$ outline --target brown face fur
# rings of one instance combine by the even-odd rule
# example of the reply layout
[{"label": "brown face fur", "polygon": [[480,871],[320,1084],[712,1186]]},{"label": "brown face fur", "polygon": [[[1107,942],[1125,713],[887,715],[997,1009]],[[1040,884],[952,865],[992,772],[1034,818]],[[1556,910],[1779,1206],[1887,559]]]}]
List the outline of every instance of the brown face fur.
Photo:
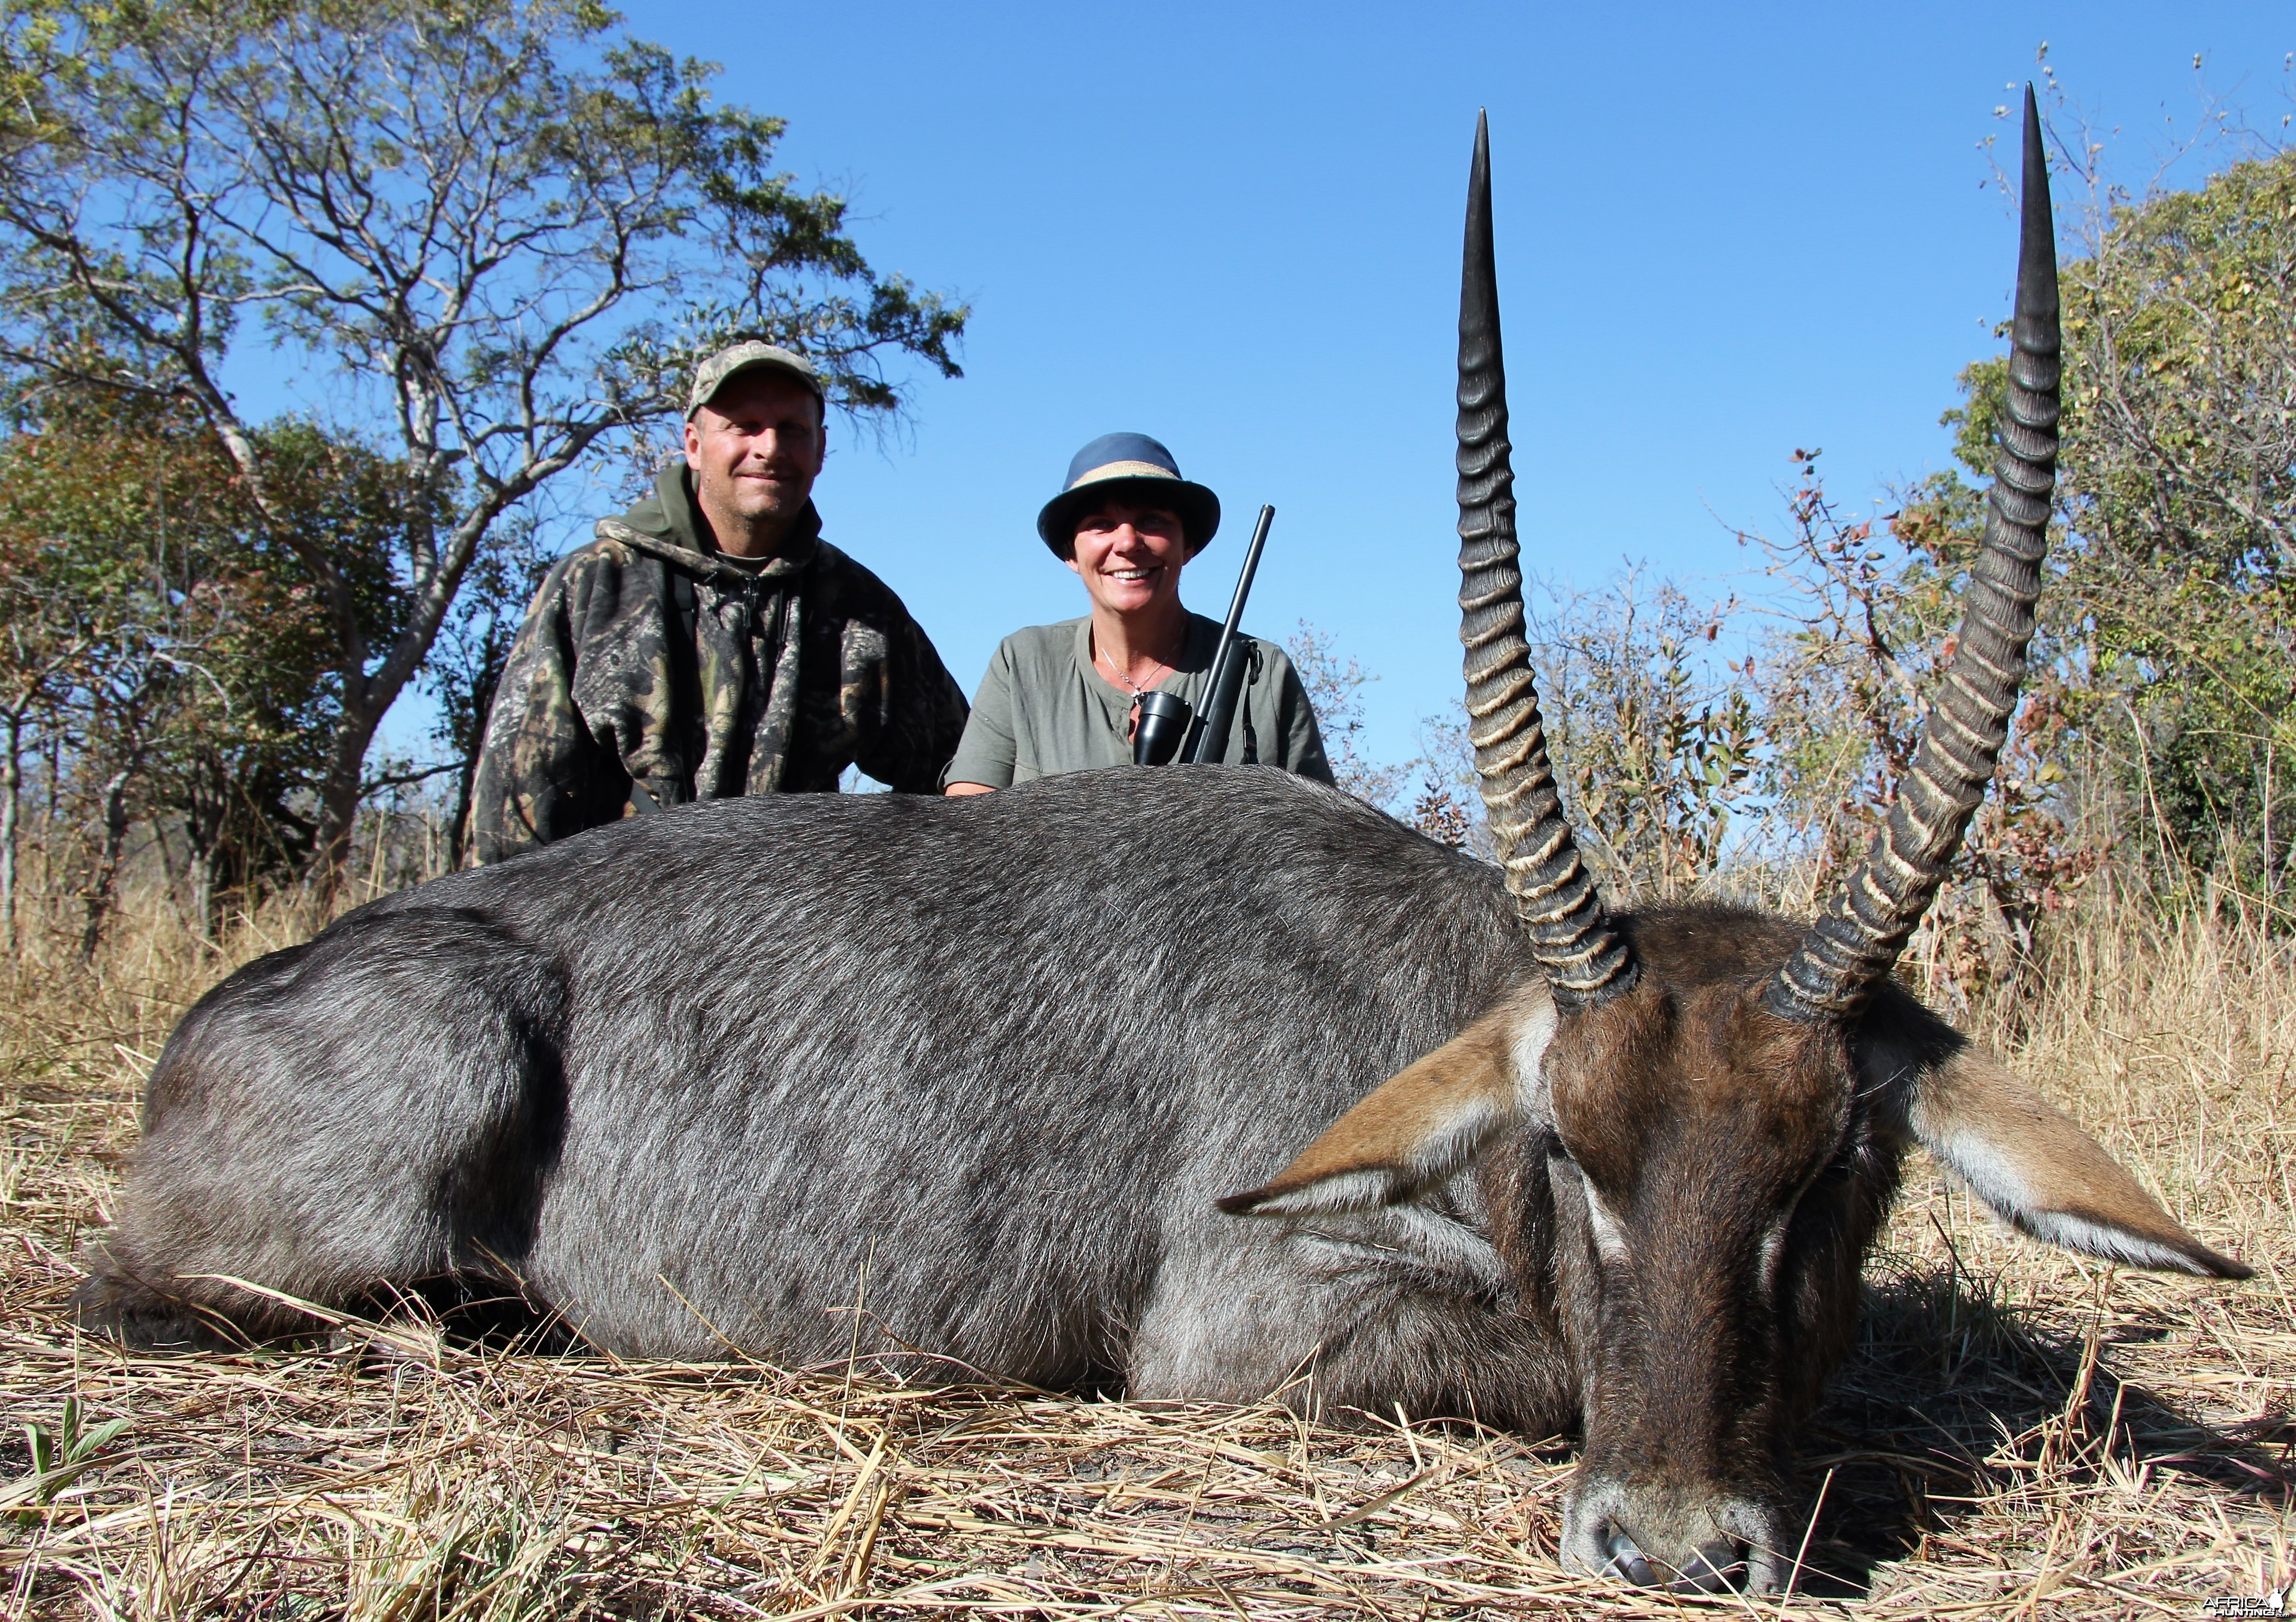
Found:
[{"label": "brown face fur", "polygon": [[[1863,1259],[1897,1192],[1902,1152],[1916,1137],[2003,1217],[2034,1235],[2114,1261],[2234,1279],[2249,1270],[2187,1234],[2098,1143],[1890,980],[1848,1025],[1801,1025],[1769,1012],[1763,993],[1802,931],[1781,919],[1734,908],[1705,906],[1614,917],[1638,963],[1637,981],[1601,1008],[1558,1017],[1542,986],[1526,982],[1458,1036],[1398,1073],[1337,1121],[1267,1185],[1218,1202],[1234,1214],[1362,1210],[1411,1200],[1472,1166],[1497,1256],[1516,1287],[1508,1312],[1563,1353],[1587,1445],[1566,1503],[1562,1560],[1573,1569],[1711,1588],[1742,1559],[1751,1587],[1775,1590],[1788,1575],[1787,1439],[1851,1343]],[[1482,1412],[1505,1406],[1504,1390],[1485,1390]]]},{"label": "brown face fur", "polygon": [[[1851,1044],[1840,1030],[1781,1020],[1763,1005],[1762,989],[1794,938],[1792,928],[1733,910],[1673,911],[1626,921],[1642,971],[1635,988],[1597,1010],[1563,1020],[1546,1055],[1554,1128],[1549,1168],[1558,1212],[1579,1207],[1586,1221],[1563,1220],[1556,1274],[1563,1330],[1584,1378],[1586,1452],[1577,1492],[1603,1500],[1596,1512],[1651,1552],[1766,1540],[1785,1497],[1784,1456],[1789,1430],[1846,1346],[1855,1321],[1858,1260],[1895,1187],[1897,1150],[1857,1108]],[[1883,1018],[1898,1017],[1911,999],[1890,997]]]}]

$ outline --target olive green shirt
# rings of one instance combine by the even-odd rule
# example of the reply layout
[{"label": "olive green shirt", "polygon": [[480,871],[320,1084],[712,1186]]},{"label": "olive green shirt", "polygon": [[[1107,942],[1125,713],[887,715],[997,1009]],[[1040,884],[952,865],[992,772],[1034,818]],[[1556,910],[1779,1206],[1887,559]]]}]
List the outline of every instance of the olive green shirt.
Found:
[{"label": "olive green shirt", "polygon": [[[1132,764],[1131,695],[1095,669],[1088,617],[1018,631],[1003,641],[984,676],[956,754],[943,775],[946,782],[969,782],[999,789],[1054,774]],[[1242,638],[1252,659],[1221,763],[1272,765],[1328,784],[1333,781],[1313,710],[1298,675],[1280,648],[1255,638]],[[1220,624],[1192,612],[1184,650],[1175,672],[1153,690],[1177,694],[1195,712],[1202,706]]]}]

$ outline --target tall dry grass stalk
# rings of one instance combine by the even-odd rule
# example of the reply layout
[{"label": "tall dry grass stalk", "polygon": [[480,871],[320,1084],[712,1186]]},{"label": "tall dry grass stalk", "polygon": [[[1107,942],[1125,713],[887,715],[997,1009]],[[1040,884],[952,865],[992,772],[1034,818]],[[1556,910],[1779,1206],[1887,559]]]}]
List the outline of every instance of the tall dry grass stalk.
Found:
[{"label": "tall dry grass stalk", "polygon": [[203,949],[162,905],[132,908],[91,970],[60,957],[12,963],[0,1018],[0,1560],[9,1614],[137,1618],[1677,1616],[2192,1616],[2208,1595],[2253,1596],[2289,1580],[2288,1468],[2296,1322],[2288,1290],[2296,1125],[2296,964],[2286,944],[2227,921],[2167,921],[2145,901],[2103,893],[2051,944],[2036,995],[1972,1010],[1972,1024],[2135,1167],[2203,1237],[2259,1266],[2254,1283],[2226,1288],[2101,1268],[2001,1233],[1922,1160],[1873,1268],[1864,1341],[1804,1443],[1800,1469],[1816,1509],[1790,1601],[1640,1595],[1562,1577],[1553,1563],[1568,1446],[1392,1414],[1350,1432],[1305,1426],[1276,1408],[1153,1408],[971,1387],[904,1390],[822,1372],[635,1364],[444,1345],[423,1323],[347,1324],[326,1350],[172,1359],[133,1357],[76,1333],[61,1315],[80,1238],[103,1221],[134,1142],[138,1088],[174,1019],[230,964],[302,935],[311,921],[283,908],[241,922],[219,954]]}]

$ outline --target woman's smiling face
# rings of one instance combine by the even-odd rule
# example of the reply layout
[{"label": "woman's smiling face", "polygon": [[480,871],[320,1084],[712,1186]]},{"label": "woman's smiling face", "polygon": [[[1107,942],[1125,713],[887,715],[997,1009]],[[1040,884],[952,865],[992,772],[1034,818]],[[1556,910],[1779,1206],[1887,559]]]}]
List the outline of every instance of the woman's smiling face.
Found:
[{"label": "woman's smiling face", "polygon": [[1111,501],[1078,519],[1069,566],[1078,573],[1095,604],[1126,618],[1177,600],[1179,576],[1190,554],[1181,518],[1168,509]]}]

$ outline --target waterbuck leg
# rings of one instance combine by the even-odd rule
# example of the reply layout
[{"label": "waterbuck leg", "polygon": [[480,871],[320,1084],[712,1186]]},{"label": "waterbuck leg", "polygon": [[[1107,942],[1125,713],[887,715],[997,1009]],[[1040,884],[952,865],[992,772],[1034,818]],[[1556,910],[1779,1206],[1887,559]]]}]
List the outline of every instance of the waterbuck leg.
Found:
[{"label": "waterbuck leg", "polygon": [[188,1015],[166,1048],[150,1084],[137,1176],[117,1226],[89,1255],[90,1274],[73,1302],[83,1323],[144,1347],[215,1346],[321,1328],[295,1301],[338,1308],[463,1274],[514,1282],[554,1160],[565,1109],[557,1045],[563,987],[549,960],[483,916],[443,907],[353,917],[308,946],[243,969]]},{"label": "waterbuck leg", "polygon": [[1365,1212],[1324,1214],[1267,1230],[1239,1244],[1234,1227],[1178,1267],[1168,1264],[1132,1339],[1127,1394],[1138,1400],[1190,1397],[1253,1403],[1275,1395],[1298,1412],[1333,1420],[1355,1410],[1390,1419],[1398,1403],[1413,1418],[1458,1416],[1551,1434],[1576,1424],[1568,1372],[1551,1328],[1513,1299],[1505,1266],[1480,1232],[1431,1206],[1411,1204]]}]

